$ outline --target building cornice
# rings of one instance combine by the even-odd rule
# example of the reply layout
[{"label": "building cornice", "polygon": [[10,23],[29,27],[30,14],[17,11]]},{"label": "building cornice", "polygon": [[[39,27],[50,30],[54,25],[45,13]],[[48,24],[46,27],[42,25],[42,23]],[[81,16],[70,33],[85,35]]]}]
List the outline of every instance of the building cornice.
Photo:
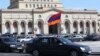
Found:
[{"label": "building cornice", "polygon": [[[44,13],[52,11],[59,12],[60,12],[64,14],[97,14],[99,13],[95,10],[77,10],[65,9],[57,9],[54,8],[50,9],[33,9],[34,13]],[[32,11],[32,9],[5,9],[7,10],[2,10],[2,13],[31,13]]]}]

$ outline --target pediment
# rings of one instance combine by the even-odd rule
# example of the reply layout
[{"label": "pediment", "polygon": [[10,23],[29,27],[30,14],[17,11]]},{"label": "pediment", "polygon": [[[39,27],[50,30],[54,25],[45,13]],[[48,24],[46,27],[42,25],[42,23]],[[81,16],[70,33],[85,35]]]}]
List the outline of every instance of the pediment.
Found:
[{"label": "pediment", "polygon": [[53,8],[51,9],[47,9],[43,10],[45,9],[39,11],[37,10],[33,11],[35,12],[39,12],[44,13],[52,11],[57,12],[64,12],[64,11],[59,9]]}]

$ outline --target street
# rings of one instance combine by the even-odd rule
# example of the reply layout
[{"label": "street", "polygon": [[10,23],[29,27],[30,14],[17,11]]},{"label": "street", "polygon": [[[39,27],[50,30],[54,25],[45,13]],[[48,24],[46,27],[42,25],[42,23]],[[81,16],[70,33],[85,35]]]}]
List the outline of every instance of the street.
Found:
[{"label": "street", "polygon": [[95,53],[100,52],[100,44],[99,46],[100,42],[100,41],[85,41],[83,42],[76,42],[74,43],[85,45],[89,46],[91,48],[92,52],[97,52]]},{"label": "street", "polygon": [[[33,55],[28,54],[16,53],[0,53],[0,56],[31,56]],[[100,56],[100,55],[88,55],[91,56]]]}]

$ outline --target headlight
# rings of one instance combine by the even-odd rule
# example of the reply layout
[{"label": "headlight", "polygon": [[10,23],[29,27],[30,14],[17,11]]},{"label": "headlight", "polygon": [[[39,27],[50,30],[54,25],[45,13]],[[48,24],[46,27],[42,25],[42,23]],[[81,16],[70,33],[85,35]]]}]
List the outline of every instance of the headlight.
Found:
[{"label": "headlight", "polygon": [[16,47],[16,45],[10,45],[10,47]]},{"label": "headlight", "polygon": [[87,50],[83,47],[80,47],[80,48],[83,52]]}]

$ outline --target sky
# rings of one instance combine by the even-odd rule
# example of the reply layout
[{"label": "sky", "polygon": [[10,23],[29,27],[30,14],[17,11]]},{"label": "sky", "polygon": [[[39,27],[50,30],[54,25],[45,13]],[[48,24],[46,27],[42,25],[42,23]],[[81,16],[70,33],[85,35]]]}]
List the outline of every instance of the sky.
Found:
[{"label": "sky", "polygon": [[[69,9],[88,9],[99,10],[100,12],[100,0],[59,0],[63,3],[64,7],[64,8]],[[0,8],[6,9],[9,5],[9,0],[0,0]]]}]

